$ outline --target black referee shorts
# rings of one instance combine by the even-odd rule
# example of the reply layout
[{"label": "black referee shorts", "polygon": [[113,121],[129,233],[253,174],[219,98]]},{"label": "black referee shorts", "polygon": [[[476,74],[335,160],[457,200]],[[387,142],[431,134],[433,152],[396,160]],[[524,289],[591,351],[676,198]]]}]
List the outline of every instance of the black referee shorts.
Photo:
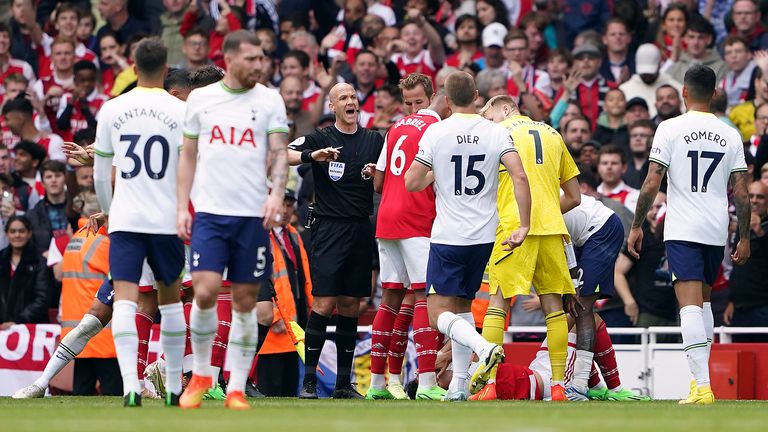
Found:
[{"label": "black referee shorts", "polygon": [[373,230],[369,218],[330,218],[318,216],[312,226],[311,231],[312,238],[311,259],[311,274],[313,286],[312,292],[313,296],[345,296],[361,298],[371,296],[371,287],[373,248]]}]

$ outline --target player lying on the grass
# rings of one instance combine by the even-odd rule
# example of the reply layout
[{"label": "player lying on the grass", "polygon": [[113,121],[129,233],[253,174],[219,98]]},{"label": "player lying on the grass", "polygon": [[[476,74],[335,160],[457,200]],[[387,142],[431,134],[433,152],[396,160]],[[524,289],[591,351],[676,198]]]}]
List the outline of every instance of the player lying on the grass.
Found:
[{"label": "player lying on the grass", "polygon": [[[546,338],[533,361],[527,366],[503,362],[498,365],[495,382],[489,383],[468,399],[472,400],[551,400],[551,388],[549,384],[552,374]],[[601,380],[600,372],[593,366],[589,378],[589,399],[596,400],[625,401],[635,400],[639,401],[650,400],[648,396],[637,394],[621,387],[618,370],[615,366],[615,355],[605,325],[596,313],[594,317],[598,328],[598,335],[604,335],[610,347],[604,351],[611,355],[596,359],[606,381]],[[450,341],[440,352],[436,366],[438,385],[447,388],[452,377]],[[573,380],[573,367],[576,353],[576,335],[574,327],[568,335],[567,367],[565,371],[565,385],[570,386]],[[417,381],[413,380],[407,387],[409,396],[414,399]],[[472,363],[471,371],[477,367],[477,363]],[[572,319],[568,316],[570,326],[574,324]],[[605,384],[612,385],[610,390]],[[611,363],[614,367],[606,366]]]}]

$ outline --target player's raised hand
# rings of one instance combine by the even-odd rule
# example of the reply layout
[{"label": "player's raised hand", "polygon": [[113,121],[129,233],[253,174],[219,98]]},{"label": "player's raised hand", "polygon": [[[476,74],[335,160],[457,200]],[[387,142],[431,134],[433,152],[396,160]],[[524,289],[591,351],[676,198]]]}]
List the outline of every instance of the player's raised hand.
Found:
[{"label": "player's raised hand", "polygon": [[265,229],[270,230],[274,227],[280,225],[282,218],[282,212],[284,197],[279,195],[270,194],[267,199],[264,205],[264,210],[263,225]]},{"label": "player's raised hand", "polygon": [[340,154],[339,150],[341,147],[336,148],[332,147],[329,147],[315,151],[311,154],[311,158],[315,161],[320,162],[335,161]]},{"label": "player's raised hand", "polygon": [[628,238],[627,243],[627,247],[630,254],[632,256],[636,259],[639,259],[642,247],[643,235],[642,229],[638,227],[633,227],[630,232]]},{"label": "player's raised hand", "polygon": [[512,232],[512,233],[502,244],[506,246],[503,250],[511,251],[520,246],[526,238],[529,231],[529,227],[521,227]]},{"label": "player's raised hand", "polygon": [[750,239],[740,239],[737,245],[736,249],[731,255],[732,260],[735,265],[742,265],[746,263],[750,256],[751,252],[750,243]]},{"label": "player's raised hand", "polygon": [[68,159],[68,163],[73,166],[89,166],[93,165],[93,159],[92,154],[89,154],[87,148],[84,148],[73,142],[64,142],[61,147],[64,154]]},{"label": "player's raised hand", "polygon": [[188,242],[191,238],[192,216],[188,209],[184,209],[177,212],[177,236],[181,239]]},{"label": "player's raised hand", "polygon": [[109,217],[102,212],[94,214],[90,216],[85,224],[80,230],[81,231],[86,230],[86,236],[90,236],[91,234],[96,235],[99,229],[107,222],[108,218]]},{"label": "player's raised hand", "polygon": [[768,71],[768,51],[764,50],[760,50],[753,53],[753,58],[755,62],[760,69],[764,71]]}]

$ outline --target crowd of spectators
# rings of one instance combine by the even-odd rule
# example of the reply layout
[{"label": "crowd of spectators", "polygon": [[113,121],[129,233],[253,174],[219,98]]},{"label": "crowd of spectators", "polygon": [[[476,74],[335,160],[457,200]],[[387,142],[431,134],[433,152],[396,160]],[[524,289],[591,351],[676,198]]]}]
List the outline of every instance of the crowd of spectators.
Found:
[{"label": "crowd of spectators", "polygon": [[[3,111],[0,126],[0,210],[5,228],[0,238],[0,324],[47,321],[39,305],[57,306],[56,250],[62,251],[81,217],[96,211],[91,168],[65,165],[64,141],[92,144],[99,109],[104,102],[134,88],[136,76],[131,64],[134,46],[145,37],[160,37],[169,48],[169,66],[191,73],[210,65],[223,66],[221,47],[225,34],[240,28],[256,32],[270,61],[262,72],[261,83],[278,89],[286,104],[292,140],[333,122],[327,106],[328,91],[338,81],[353,84],[360,100],[360,125],[383,132],[405,114],[397,82],[412,71],[429,75],[439,88],[449,71],[464,70],[475,76],[479,92],[478,107],[497,94],[515,96],[525,114],[558,128],[581,169],[582,192],[607,202],[628,225],[648,166],[648,157],[656,125],[685,111],[681,95],[683,74],[691,64],[705,64],[716,72],[719,82],[711,111],[741,132],[749,166],[757,183],[750,187],[753,207],[752,255],[746,267],[732,269],[727,257],[712,294],[717,324],[768,326],[768,259],[765,236],[768,183],[768,43],[768,1],[746,0],[520,0],[69,0],[0,0],[0,102]],[[645,255],[638,261],[623,253],[617,262],[617,296],[599,307],[609,326],[676,324],[675,301],[663,249],[664,193],[660,195],[647,217]],[[313,198],[311,175],[301,166],[291,187],[298,189],[298,221]],[[535,299],[527,299],[525,310],[536,308]]]}]

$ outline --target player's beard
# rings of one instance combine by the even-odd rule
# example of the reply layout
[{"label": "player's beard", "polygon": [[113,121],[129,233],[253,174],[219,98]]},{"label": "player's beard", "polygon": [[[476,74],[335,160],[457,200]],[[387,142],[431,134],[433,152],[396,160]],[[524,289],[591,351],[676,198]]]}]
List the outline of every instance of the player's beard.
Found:
[{"label": "player's beard", "polygon": [[260,72],[256,70],[256,71],[243,70],[241,74],[237,77],[241,85],[245,88],[253,88],[259,82],[260,76]]}]

